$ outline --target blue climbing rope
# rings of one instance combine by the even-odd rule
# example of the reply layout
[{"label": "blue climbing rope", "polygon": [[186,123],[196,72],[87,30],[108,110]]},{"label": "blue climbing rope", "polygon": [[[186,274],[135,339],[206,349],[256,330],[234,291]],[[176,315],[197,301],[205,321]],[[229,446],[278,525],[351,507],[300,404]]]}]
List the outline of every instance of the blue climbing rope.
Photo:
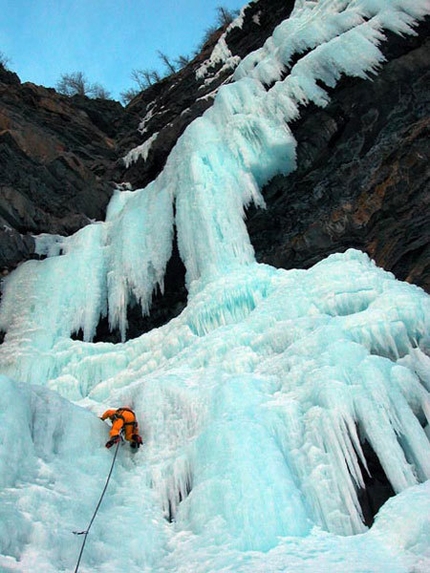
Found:
[{"label": "blue climbing rope", "polygon": [[85,545],[86,541],[88,535],[93,522],[96,516],[108,486],[109,482],[115,463],[119,447],[122,440],[117,442],[114,455],[109,473],[103,490],[93,515],[86,530],[78,532],[76,531],[72,532],[76,535],[84,535],[83,541],[74,573],[78,573],[79,566]]}]

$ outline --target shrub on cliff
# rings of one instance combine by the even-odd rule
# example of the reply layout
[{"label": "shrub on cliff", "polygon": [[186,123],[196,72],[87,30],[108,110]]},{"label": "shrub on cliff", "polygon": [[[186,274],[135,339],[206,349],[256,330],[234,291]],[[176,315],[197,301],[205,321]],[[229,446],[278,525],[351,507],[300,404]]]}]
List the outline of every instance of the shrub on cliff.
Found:
[{"label": "shrub on cliff", "polygon": [[79,95],[101,99],[110,99],[110,93],[101,85],[97,83],[91,84],[85,76],[83,72],[78,71],[62,75],[56,86],[58,92],[64,95],[69,96]]}]

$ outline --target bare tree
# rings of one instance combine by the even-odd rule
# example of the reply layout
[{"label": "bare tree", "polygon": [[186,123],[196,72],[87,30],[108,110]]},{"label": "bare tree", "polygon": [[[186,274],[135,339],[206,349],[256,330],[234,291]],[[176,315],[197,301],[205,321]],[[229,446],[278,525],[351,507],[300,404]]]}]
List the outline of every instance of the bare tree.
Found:
[{"label": "bare tree", "polygon": [[220,35],[219,34],[219,29],[216,25],[212,25],[205,30],[204,35],[196,51],[197,55],[204,47],[207,43],[213,39],[216,34]]},{"label": "bare tree", "polygon": [[163,78],[162,77],[156,70],[152,70],[151,73],[152,83],[156,83],[160,82]]},{"label": "bare tree", "polygon": [[91,86],[88,81],[83,72],[73,72],[69,74],[63,74],[58,82],[56,86],[58,91],[64,95],[70,96],[77,95],[88,95],[91,90]]},{"label": "bare tree", "polygon": [[168,56],[159,50],[157,51],[158,55],[167,68],[170,73],[172,74],[176,73],[176,69],[175,67]]},{"label": "bare tree", "polygon": [[131,88],[128,89],[120,93],[120,95],[122,102],[126,105],[139,94],[141,90]]},{"label": "bare tree", "polygon": [[5,55],[1,50],[0,52],[0,65],[3,66],[4,69],[8,69],[8,65],[10,64],[10,58]]},{"label": "bare tree", "polygon": [[179,55],[175,60],[175,62],[179,68],[182,68],[186,66],[191,60],[190,56]]},{"label": "bare tree", "polygon": [[69,74],[63,74],[56,85],[57,91],[62,94],[68,96],[80,95],[100,99],[110,99],[110,93],[101,84],[97,83],[91,84],[86,77],[83,72],[77,71],[79,72],[73,72]]},{"label": "bare tree", "polygon": [[227,8],[222,6],[218,6],[216,9],[217,13],[217,21],[218,25],[223,27],[228,25],[233,21],[234,17],[232,12]]},{"label": "bare tree", "polygon": [[196,54],[203,49],[206,44],[215,40],[220,33],[220,28],[225,28],[241,13],[237,10],[232,11],[227,8],[219,5],[216,9],[217,13],[217,20],[215,24],[207,28],[201,41],[197,49]]},{"label": "bare tree", "polygon": [[143,69],[133,69],[130,75],[133,81],[137,84],[137,88],[132,87],[121,92],[120,95],[123,102],[126,105],[140,93],[140,92],[145,90],[154,84],[159,82],[162,78],[157,71],[153,70]]},{"label": "bare tree", "polygon": [[88,93],[93,97],[97,99],[110,99],[111,95],[110,92],[105,89],[102,85],[98,83],[95,83],[90,86]]},{"label": "bare tree", "polygon": [[149,70],[145,69],[144,70],[140,69],[132,69],[131,76],[132,80],[136,82],[141,91],[147,89],[153,82],[153,72]]}]

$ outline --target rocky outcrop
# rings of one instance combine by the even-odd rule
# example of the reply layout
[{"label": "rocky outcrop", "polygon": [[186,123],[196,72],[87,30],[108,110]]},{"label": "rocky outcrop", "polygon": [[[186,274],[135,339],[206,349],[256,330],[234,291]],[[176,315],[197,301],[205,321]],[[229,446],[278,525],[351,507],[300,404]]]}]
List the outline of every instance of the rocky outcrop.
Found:
[{"label": "rocky outcrop", "polygon": [[[81,96],[65,97],[49,89],[29,83],[21,84],[17,75],[0,68],[0,271],[6,273],[22,261],[35,256],[33,235],[43,233],[69,235],[91,221],[104,219],[107,204],[116,185],[126,180],[133,188],[144,187],[160,173],[175,142],[188,125],[211,105],[217,89],[231,78],[233,68],[216,61],[207,66],[207,73],[200,77],[195,73],[208,60],[217,41],[223,33],[233,56],[241,57],[263,44],[276,25],[291,12],[293,0],[262,0],[246,7],[243,26],[220,29],[214,33],[198,55],[186,67],[144,91],[124,109],[117,101],[93,100]],[[123,158],[132,149],[155,135],[156,139],[145,160],[141,158],[126,165]]]},{"label": "rocky outcrop", "polygon": [[[331,104],[324,109],[310,106],[302,110],[301,119],[291,126],[298,143],[298,169],[287,177],[276,177],[264,190],[267,210],[248,210],[247,225],[259,261],[286,268],[306,268],[331,253],[353,247],[364,250],[382,266],[400,278],[417,284],[429,291],[428,158],[428,24],[421,24],[416,37],[389,36],[383,47],[387,61],[379,75],[368,81],[346,78],[331,92]],[[117,102],[79,97],[67,98],[50,89],[21,82],[15,74],[0,70],[0,271],[7,272],[21,262],[35,255],[32,235],[44,232],[69,235],[92,220],[104,219],[106,207],[115,186],[126,180],[135,188],[144,186],[159,174],[173,145],[189,123],[210,106],[219,87],[230,80],[234,67],[210,57],[219,38],[226,42],[233,62],[262,45],[278,23],[289,15],[293,5],[292,0],[261,0],[248,5],[244,12],[242,25],[218,30],[189,65],[141,93],[125,109]],[[158,323],[171,317],[170,309],[184,304],[183,268],[176,253],[170,263],[164,298],[157,296],[153,309]],[[137,315],[130,320],[130,335],[135,335],[155,325]],[[153,138],[145,159],[136,157],[125,164],[127,152]]]},{"label": "rocky outcrop", "polygon": [[60,95],[53,90],[29,83],[21,84],[16,75],[2,70],[0,83],[0,269],[11,270],[21,261],[31,257],[33,252],[33,234],[46,233],[69,235],[93,220],[104,218],[106,207],[116,183],[110,179],[109,172],[118,156],[118,146],[115,141],[116,129],[134,129],[137,120],[117,102],[101,100],[96,101],[81,97],[68,98]]},{"label": "rocky outcrop", "polygon": [[[132,139],[128,135],[127,144],[131,148],[157,137],[144,159],[140,158],[127,167],[123,164],[119,164],[115,175],[118,179],[130,182],[134,188],[144,187],[160,173],[171,150],[180,136],[189,124],[211,106],[219,87],[230,81],[235,68],[234,63],[252,51],[262,46],[278,24],[289,16],[294,5],[294,0],[259,0],[259,3],[251,3],[244,9],[242,26],[227,26],[214,33],[197,56],[186,67],[144,91],[131,102],[128,108],[142,118],[139,127],[139,133],[134,133]],[[220,37],[225,42],[231,54],[232,65],[225,65],[226,62],[210,57]]]},{"label": "rocky outcrop", "polygon": [[377,77],[369,81],[346,79],[332,92],[330,105],[323,109],[310,106],[304,109],[301,119],[291,128],[298,142],[297,170],[287,177],[277,177],[263,190],[268,209],[248,212],[248,229],[259,260],[282,268],[308,268],[331,253],[340,252],[352,247],[365,251],[382,267],[392,272],[400,279],[415,283],[430,293],[429,156],[429,57],[428,24],[422,24],[416,37],[402,38],[391,36],[384,47],[388,62]]}]

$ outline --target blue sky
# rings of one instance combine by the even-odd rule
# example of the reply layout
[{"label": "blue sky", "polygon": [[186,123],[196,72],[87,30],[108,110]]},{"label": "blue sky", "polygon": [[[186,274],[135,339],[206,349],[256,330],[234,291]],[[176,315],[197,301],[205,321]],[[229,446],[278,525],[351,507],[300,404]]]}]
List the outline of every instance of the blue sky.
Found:
[{"label": "blue sky", "polygon": [[54,88],[62,73],[83,71],[89,81],[99,83],[107,89],[115,99],[120,99],[120,92],[135,85],[130,76],[132,69],[166,70],[157,53],[158,49],[172,59],[180,55],[191,55],[200,43],[206,30],[217,22],[217,7],[222,6],[231,10],[241,9],[247,0],[137,0],[0,0],[0,50],[9,60],[9,68],[17,73],[22,81],[28,81]]}]

